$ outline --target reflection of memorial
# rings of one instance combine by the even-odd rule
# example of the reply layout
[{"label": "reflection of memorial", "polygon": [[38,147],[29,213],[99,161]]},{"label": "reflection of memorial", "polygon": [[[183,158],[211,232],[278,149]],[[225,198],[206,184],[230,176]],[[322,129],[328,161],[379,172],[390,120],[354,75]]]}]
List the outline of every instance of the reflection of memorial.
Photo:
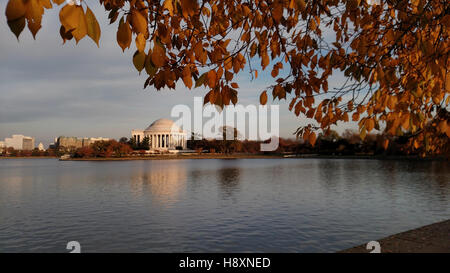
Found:
[{"label": "reflection of memorial", "polygon": [[168,203],[176,201],[181,191],[184,189],[187,175],[186,174],[186,167],[182,164],[175,162],[162,161],[160,162],[153,162],[148,165],[143,165],[140,170],[136,170],[136,174],[132,179],[132,185],[135,192],[140,195],[148,194],[149,191],[152,197],[156,197],[159,202]]}]

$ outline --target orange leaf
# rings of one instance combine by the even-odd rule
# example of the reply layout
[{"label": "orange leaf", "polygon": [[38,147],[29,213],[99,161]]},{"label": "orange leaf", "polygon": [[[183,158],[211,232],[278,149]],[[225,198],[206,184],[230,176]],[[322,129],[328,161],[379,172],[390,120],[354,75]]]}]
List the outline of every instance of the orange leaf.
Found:
[{"label": "orange leaf", "polygon": [[265,91],[261,93],[260,98],[260,103],[261,105],[265,105],[267,102],[268,97],[267,96],[267,91]]},{"label": "orange leaf", "polygon": [[173,5],[172,0],[165,0],[163,4],[163,9],[167,9],[169,12],[170,16],[173,16]]},{"label": "orange leaf", "polygon": [[132,11],[131,16],[131,24],[135,32],[138,33],[146,34],[148,25],[146,18],[139,12],[137,11]]},{"label": "orange leaf", "polygon": [[154,65],[158,68],[164,66],[166,63],[166,57],[164,49],[159,45],[156,42],[155,44],[151,55],[151,59]]},{"label": "orange leaf", "polygon": [[144,36],[144,34],[140,33],[136,36],[136,37],[135,41],[136,45],[138,51],[143,52],[145,49],[146,44],[146,40]]},{"label": "orange leaf", "polygon": [[387,149],[389,144],[389,140],[388,139],[384,139],[382,144],[385,151]]},{"label": "orange leaf", "polygon": [[119,23],[119,25],[117,33],[117,41],[119,45],[122,49],[123,51],[130,46],[131,42],[131,30],[129,24],[123,20],[123,17]]},{"label": "orange leaf", "polygon": [[208,82],[208,86],[211,88],[214,88],[216,85],[217,75],[215,70],[210,70],[207,75]]},{"label": "orange leaf", "polygon": [[101,32],[99,24],[95,16],[89,7],[88,6],[86,12],[87,30],[87,34],[99,47],[99,41],[101,34]]},{"label": "orange leaf", "polygon": [[24,16],[26,11],[25,5],[24,4],[22,0],[10,0],[7,5],[5,14],[8,21],[12,21],[20,18]]},{"label": "orange leaf", "polygon": [[315,132],[312,132],[310,133],[308,138],[311,145],[314,146],[316,141],[316,136]]}]

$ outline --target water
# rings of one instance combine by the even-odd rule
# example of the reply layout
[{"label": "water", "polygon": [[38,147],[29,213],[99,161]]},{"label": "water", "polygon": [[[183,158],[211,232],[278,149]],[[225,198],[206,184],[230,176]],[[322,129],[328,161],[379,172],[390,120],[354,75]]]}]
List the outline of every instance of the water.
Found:
[{"label": "water", "polygon": [[66,252],[67,241],[80,241],[82,252],[334,252],[403,231],[450,218],[450,162],[308,159],[244,159],[230,160],[200,159],[195,160],[86,162],[60,161],[53,159],[2,159],[0,163],[0,252]]}]

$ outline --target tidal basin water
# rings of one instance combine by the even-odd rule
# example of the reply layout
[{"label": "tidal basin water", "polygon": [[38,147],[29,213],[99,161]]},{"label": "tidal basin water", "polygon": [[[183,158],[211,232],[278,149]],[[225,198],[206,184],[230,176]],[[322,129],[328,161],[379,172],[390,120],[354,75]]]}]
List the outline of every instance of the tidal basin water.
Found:
[{"label": "tidal basin water", "polygon": [[55,159],[1,159],[0,164],[0,252],[68,252],[65,245],[70,241],[79,241],[82,252],[334,252],[396,233],[450,218],[450,162],[331,159],[241,159],[229,160],[211,159],[144,161],[114,161],[92,162],[59,161]]}]

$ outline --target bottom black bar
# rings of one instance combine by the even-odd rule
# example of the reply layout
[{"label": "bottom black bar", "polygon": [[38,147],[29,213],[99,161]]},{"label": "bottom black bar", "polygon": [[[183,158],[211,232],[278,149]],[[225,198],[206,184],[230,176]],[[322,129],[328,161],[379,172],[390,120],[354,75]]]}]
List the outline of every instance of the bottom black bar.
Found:
[{"label": "bottom black bar", "polygon": [[[223,254],[168,254],[83,254],[0,254],[0,260],[3,265],[12,264],[16,270],[24,266],[29,266],[36,269],[42,266],[48,269],[61,269],[79,272],[85,272],[98,269],[104,272],[108,270],[116,271],[135,272],[136,265],[145,272],[286,272],[286,270],[298,272],[313,272],[317,270],[331,272],[342,269],[348,271],[365,272],[369,269],[373,271],[384,272],[396,264],[402,271],[416,269],[426,264],[428,270],[435,266],[446,268],[444,261],[448,261],[450,255],[446,254],[273,254],[257,254],[253,253],[249,254],[239,253],[233,254],[229,253]],[[64,268],[57,267],[64,264]]]}]

